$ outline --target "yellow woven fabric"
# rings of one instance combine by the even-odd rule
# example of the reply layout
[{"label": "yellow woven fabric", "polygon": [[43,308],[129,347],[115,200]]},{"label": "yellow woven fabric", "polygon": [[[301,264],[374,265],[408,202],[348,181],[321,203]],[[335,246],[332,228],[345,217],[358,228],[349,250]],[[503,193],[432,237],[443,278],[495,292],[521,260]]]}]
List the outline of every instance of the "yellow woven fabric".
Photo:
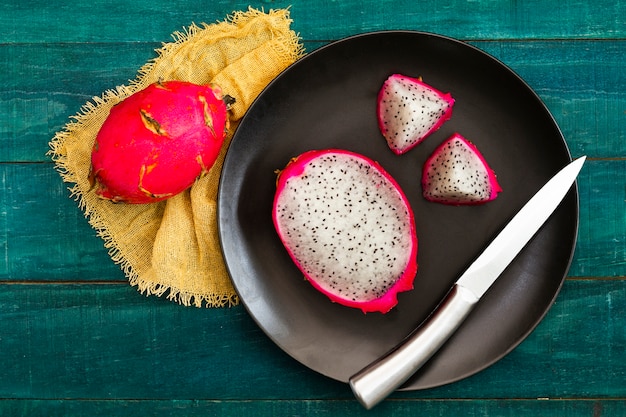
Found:
[{"label": "yellow woven fabric", "polygon": [[[103,239],[112,259],[119,264],[132,285],[144,294],[162,296],[185,305],[216,307],[235,305],[239,300],[228,275],[222,256],[218,238],[216,208],[218,183],[225,153],[238,121],[264,87],[282,71],[304,54],[299,38],[290,28],[289,11],[284,9],[266,12],[251,9],[234,13],[224,21],[202,26],[193,25],[185,30],[174,34],[174,42],[164,44],[157,51],[157,57],[140,69],[137,78],[88,102],[52,140],[50,153],[63,180],[73,184],[70,189],[92,226]],[[159,80],[181,80],[200,84],[215,83],[221,86],[225,94],[235,97],[236,102],[231,111],[231,129],[219,158],[208,174],[197,181],[189,190],[163,202],[143,205],[114,204],[98,198],[90,188],[88,178],[91,150],[97,133],[109,113],[111,107],[135,92]]]}]

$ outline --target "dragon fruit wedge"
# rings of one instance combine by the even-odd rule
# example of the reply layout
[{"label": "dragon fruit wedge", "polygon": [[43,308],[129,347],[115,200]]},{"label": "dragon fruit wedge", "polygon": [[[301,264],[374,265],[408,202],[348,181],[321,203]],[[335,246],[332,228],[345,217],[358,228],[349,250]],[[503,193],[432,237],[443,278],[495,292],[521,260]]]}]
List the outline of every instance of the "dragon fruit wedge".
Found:
[{"label": "dragon fruit wedge", "polygon": [[383,84],[378,94],[377,111],[379,129],[386,140],[391,150],[398,155],[406,152],[415,146],[436,130],[447,120],[451,117],[454,100],[449,93],[443,93],[428,85],[418,79],[399,74],[392,74]]},{"label": "dragon fruit wedge", "polygon": [[472,205],[481,204],[495,199],[502,190],[493,171],[475,145],[456,132],[438,147],[434,151],[424,164],[422,179],[423,196],[430,201],[453,205]]},{"label": "dragon fruit wedge", "polygon": [[90,181],[98,196],[112,201],[139,204],[160,201],[175,195],[190,187],[199,176],[206,173],[214,163],[221,149],[229,123],[228,107],[234,100],[228,96],[223,96],[220,88],[214,85],[203,86],[181,81],[167,81],[153,84],[127,98],[113,107],[97,135],[92,151]]},{"label": "dragon fruit wedge", "polygon": [[417,270],[417,239],[413,213],[404,194],[394,179],[377,163],[359,154],[344,150],[331,149],[308,151],[295,158],[279,173],[273,207],[273,221],[277,232],[288,253],[310,283],[334,302],[368,312],[386,313],[397,304],[397,293],[412,289]]}]

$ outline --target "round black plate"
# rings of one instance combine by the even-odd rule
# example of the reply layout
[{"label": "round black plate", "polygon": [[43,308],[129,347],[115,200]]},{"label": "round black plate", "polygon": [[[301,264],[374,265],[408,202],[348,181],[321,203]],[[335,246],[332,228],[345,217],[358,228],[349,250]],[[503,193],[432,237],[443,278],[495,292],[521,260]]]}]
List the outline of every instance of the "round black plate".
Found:
[{"label": "round black plate", "polygon": [[[459,41],[427,33],[394,31],[363,34],[332,43],[301,59],[276,78],[256,100],[238,126],[224,164],[219,193],[219,228],[225,261],[243,303],[256,322],[278,346],[307,367],[342,382],[397,344],[428,316],[462,272],[515,213],[546,181],[572,159],[560,130],[539,97],[510,69],[480,50]],[[355,151],[377,160],[399,182],[414,209],[419,241],[419,270],[413,291],[400,294],[398,306],[386,315],[363,312],[332,303],[304,280],[277,237],[270,218],[276,174],[293,157],[306,150],[335,147]],[[403,389],[423,389],[455,381],[485,369],[513,349],[534,329],[555,300],[571,262],[578,226],[578,196],[575,187],[551,218],[493,286],[467,320],[430,362],[404,385]],[[376,125],[376,96],[384,80],[395,72],[417,77],[443,91],[452,93],[456,101],[452,117],[442,128],[404,156],[396,156],[388,148]],[[497,174],[503,191],[495,201],[477,207],[453,207],[427,202],[421,197],[421,166],[435,147],[456,130],[475,143]]]}]

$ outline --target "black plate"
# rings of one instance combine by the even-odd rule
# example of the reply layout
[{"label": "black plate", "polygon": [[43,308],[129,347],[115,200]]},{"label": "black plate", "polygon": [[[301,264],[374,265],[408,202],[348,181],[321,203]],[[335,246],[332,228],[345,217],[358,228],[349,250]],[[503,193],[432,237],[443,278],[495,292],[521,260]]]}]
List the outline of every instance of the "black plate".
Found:
[{"label": "black plate", "polygon": [[[254,320],[278,346],[307,367],[336,380],[347,381],[349,377],[396,345],[430,313],[465,268],[524,203],[571,158],[559,128],[537,95],[510,69],[478,49],[455,40],[427,33],[396,31],[365,34],[334,42],[301,59],[276,78],[255,101],[238,127],[225,159],[219,193],[219,229],[225,260],[240,297]],[[358,152],[378,161],[400,184],[414,209],[419,240],[418,269],[414,290],[399,295],[399,305],[386,315],[359,311],[332,303],[307,283],[289,258],[275,232],[270,218],[275,185],[275,171],[304,150],[338,147]],[[552,217],[484,297],[470,317],[429,363],[404,385],[403,389],[421,389],[453,382],[484,369],[512,350],[535,328],[555,300],[571,262],[578,226],[578,195],[575,187]],[[385,78],[395,72],[420,77],[440,90],[451,92],[456,100],[452,118],[438,131],[402,157],[392,154],[378,130],[375,111],[377,93]],[[497,200],[478,207],[453,207],[427,202],[421,196],[420,178],[422,164],[435,147],[456,130],[478,146],[497,174],[504,191]]]}]

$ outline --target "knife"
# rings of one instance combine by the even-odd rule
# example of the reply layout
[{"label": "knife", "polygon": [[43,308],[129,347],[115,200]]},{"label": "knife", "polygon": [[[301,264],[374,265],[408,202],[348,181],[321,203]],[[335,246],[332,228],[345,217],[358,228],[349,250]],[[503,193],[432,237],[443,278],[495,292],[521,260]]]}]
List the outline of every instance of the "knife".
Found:
[{"label": "knife", "polygon": [[434,355],[459,327],[481,298],[556,209],[569,191],[582,167],[586,157],[582,156],[567,165],[544,185],[522,208],[459,278],[438,306],[425,321],[402,342],[385,355],[364,368],[349,379],[350,386],[358,401],[367,409],[372,408],[405,382]]}]

